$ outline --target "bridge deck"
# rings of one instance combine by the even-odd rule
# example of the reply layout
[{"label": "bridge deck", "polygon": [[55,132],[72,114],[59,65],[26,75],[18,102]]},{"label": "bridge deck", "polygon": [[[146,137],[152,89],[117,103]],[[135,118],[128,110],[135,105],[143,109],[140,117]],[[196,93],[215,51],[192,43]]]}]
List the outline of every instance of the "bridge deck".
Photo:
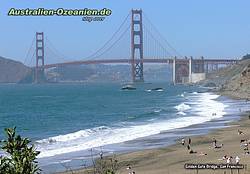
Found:
[{"label": "bridge deck", "polygon": [[[46,69],[60,66],[71,65],[80,65],[99,64],[115,64],[124,63],[131,64],[132,62],[132,60],[130,59],[107,59],[105,60],[89,60],[75,61],[60,63],[50,64],[44,65],[43,69],[44,68]],[[173,59],[152,59],[148,58],[139,60],[141,59],[134,60],[137,63],[141,63],[139,62],[146,63],[158,63],[169,64],[173,63]],[[235,63],[240,60],[234,59],[204,59],[204,63],[217,64],[226,64]],[[189,61],[189,59],[175,59],[179,62],[185,62]],[[197,61],[197,63],[198,63],[202,61],[201,59],[193,59],[193,61]]]}]

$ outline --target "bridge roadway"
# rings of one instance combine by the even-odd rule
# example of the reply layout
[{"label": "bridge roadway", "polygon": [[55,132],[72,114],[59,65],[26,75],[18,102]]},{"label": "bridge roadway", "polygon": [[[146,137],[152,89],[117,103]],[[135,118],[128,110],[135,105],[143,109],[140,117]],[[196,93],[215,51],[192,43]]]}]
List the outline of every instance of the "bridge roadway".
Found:
[{"label": "bridge roadway", "polygon": [[[62,63],[48,64],[44,65],[44,67],[43,68],[46,69],[60,66],[71,65],[80,65],[99,64],[112,64],[125,63],[130,64],[132,63],[132,59],[105,59],[101,60],[89,60],[71,61]],[[174,59],[167,58],[169,59],[157,59],[148,58],[144,59],[138,59],[134,60],[134,63],[140,63],[138,62],[147,63],[160,63],[169,64],[173,63],[173,61]],[[204,63],[213,64],[228,64],[235,63],[240,60],[234,59],[204,59]],[[188,61],[190,59],[176,59],[179,63],[183,62],[183,63]],[[192,60],[197,62],[195,63],[200,63],[202,59],[194,59]],[[40,65],[39,67],[42,68]]]}]

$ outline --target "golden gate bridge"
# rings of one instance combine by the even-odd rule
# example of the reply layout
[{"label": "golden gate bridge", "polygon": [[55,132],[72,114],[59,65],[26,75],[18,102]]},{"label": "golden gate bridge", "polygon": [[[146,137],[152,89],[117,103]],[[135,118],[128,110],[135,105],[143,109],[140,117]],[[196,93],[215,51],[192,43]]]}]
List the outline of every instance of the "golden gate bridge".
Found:
[{"label": "golden gate bridge", "polygon": [[[131,77],[133,82],[144,82],[144,76],[143,72],[145,63],[169,64],[172,65],[173,73],[173,83],[179,83],[190,82],[191,76],[193,73],[202,74],[206,73],[212,70],[217,70],[221,64],[225,66],[237,63],[239,59],[230,59],[222,58],[206,59],[202,57],[200,59],[196,59],[184,57],[174,48],[170,45],[168,41],[165,39],[151,22],[142,10],[136,10],[132,9],[117,30],[107,42],[99,49],[89,56],[81,60],[69,61],[65,59],[65,56],[62,56],[60,52],[56,50],[52,43],[45,36],[43,32],[37,32],[27,55],[29,55],[35,43],[35,50],[32,55],[30,65],[35,56],[35,66],[31,66],[34,70],[34,82],[39,83],[43,77],[46,69],[71,65],[107,64],[131,64]],[[45,63],[45,57],[47,59],[51,57],[50,61],[54,58],[60,58],[60,60],[52,63]],[[47,44],[45,46],[45,40]]]}]

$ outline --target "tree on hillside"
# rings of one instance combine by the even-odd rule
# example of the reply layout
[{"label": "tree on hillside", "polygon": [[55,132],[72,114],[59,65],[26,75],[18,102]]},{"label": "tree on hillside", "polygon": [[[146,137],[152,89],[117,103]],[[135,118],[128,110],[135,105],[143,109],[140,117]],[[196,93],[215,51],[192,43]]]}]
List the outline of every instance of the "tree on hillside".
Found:
[{"label": "tree on hillside", "polygon": [[250,59],[250,54],[247,54],[243,56],[242,59],[243,60]]},{"label": "tree on hillside", "polygon": [[39,152],[35,149],[34,145],[30,144],[31,141],[27,138],[23,138],[19,135],[16,135],[16,128],[6,128],[5,131],[7,138],[6,140],[0,141],[1,145],[1,150],[2,150],[8,155],[4,156],[0,156],[0,173],[13,174],[36,174],[40,173],[41,170],[38,166],[36,159]]}]

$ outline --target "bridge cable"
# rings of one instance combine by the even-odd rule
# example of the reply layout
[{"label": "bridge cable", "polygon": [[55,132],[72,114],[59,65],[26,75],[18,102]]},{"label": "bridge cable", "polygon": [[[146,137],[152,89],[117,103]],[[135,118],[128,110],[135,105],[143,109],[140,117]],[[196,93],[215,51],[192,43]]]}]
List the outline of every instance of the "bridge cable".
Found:
[{"label": "bridge cable", "polygon": [[165,49],[165,52],[171,56],[174,56],[169,52],[168,52],[166,48],[155,38],[153,34],[149,31],[145,25],[144,26],[143,24],[144,28],[154,40],[155,41],[154,45],[155,49],[153,50],[156,50],[157,53],[157,48],[158,48],[156,44],[158,44],[164,51]]},{"label": "bridge cable", "polygon": [[165,42],[178,56],[183,57],[173,46],[169,43],[166,39],[159,31],[155,26],[149,19],[145,13],[144,11],[143,13],[144,15],[146,20],[150,23],[150,26],[151,24],[154,29],[158,34]]},{"label": "bridge cable", "polygon": [[28,57],[33,47],[35,39],[35,36],[34,36],[30,47],[29,48],[27,53],[26,54],[23,64],[25,65],[28,60]]},{"label": "bridge cable", "polygon": [[[32,66],[33,61],[34,59],[35,51],[34,51],[32,56],[30,60],[28,65]],[[35,64],[34,66],[36,66]]]},{"label": "bridge cable", "polygon": [[130,11],[129,13],[119,27],[116,31],[106,43],[105,41],[105,44],[95,52],[89,56],[84,59],[87,59],[93,57],[97,54],[99,53],[97,52],[99,52],[107,46],[113,39],[121,29],[127,20],[131,13]]},{"label": "bridge cable", "polygon": [[48,42],[52,48],[51,50],[50,47],[47,45],[44,46],[46,47],[47,46],[48,49],[53,53],[54,53],[54,55],[58,56],[58,58],[63,60],[64,61],[69,61],[66,57],[68,56],[66,56],[60,52],[48,38],[49,37],[44,38],[46,39],[46,42]]},{"label": "bridge cable", "polygon": [[117,42],[121,40],[121,39],[129,29],[131,26],[130,24],[125,30],[115,42],[103,52],[94,58],[96,58],[102,56],[104,54],[112,48],[113,48],[113,47]]}]

